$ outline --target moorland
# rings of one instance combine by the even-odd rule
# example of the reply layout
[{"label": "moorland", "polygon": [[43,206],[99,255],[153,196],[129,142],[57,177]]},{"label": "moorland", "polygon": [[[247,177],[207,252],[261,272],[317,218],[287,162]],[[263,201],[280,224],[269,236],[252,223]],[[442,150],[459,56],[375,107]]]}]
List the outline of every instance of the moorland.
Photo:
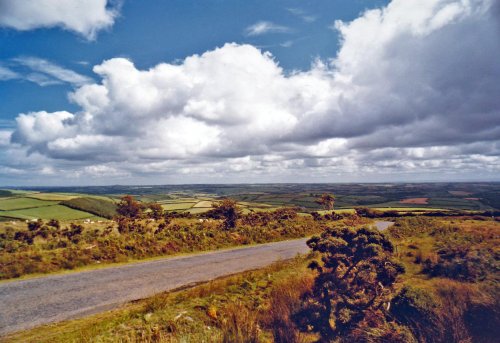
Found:
[{"label": "moorland", "polygon": [[[500,183],[432,183],[428,184],[324,184],[131,186],[12,189],[0,190],[0,275],[3,280],[85,268],[99,268],[107,264],[127,262],[154,257],[313,236],[309,241],[310,254],[264,268],[219,279],[187,289],[159,294],[116,310],[72,321],[40,327],[5,337],[6,341],[64,342],[68,341],[137,342],[306,342],[318,341],[359,342],[494,342],[500,327],[499,281],[500,233],[499,215]],[[372,225],[378,217],[395,224],[380,233]],[[331,203],[320,200],[327,194],[336,195]]]}]

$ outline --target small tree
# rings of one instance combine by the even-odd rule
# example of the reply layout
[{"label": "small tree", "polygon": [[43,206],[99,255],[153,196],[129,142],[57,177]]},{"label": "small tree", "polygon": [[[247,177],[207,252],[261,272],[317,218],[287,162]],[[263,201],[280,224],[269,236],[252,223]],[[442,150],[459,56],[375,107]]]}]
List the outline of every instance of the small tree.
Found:
[{"label": "small tree", "polygon": [[130,218],[138,218],[142,215],[144,207],[141,203],[135,200],[133,196],[129,195],[125,195],[127,196],[123,196],[117,206],[117,213],[122,216]]},{"label": "small tree", "polygon": [[241,213],[237,206],[236,201],[231,199],[227,198],[220,201],[222,202],[212,204],[213,209],[208,212],[207,215],[208,217],[216,219],[224,219],[224,228],[227,229],[235,228],[237,219],[240,217]]},{"label": "small tree", "polygon": [[164,211],[162,206],[160,205],[162,204],[152,202],[148,204],[148,208],[152,211],[149,214],[152,219],[158,220],[162,219],[164,215]]},{"label": "small tree", "polygon": [[325,210],[333,210],[335,202],[335,198],[333,194],[325,193],[321,195],[321,197],[316,200],[316,203],[320,204]]},{"label": "small tree", "polygon": [[370,311],[385,311],[383,305],[388,302],[392,287],[397,278],[404,270],[403,266],[392,260],[393,245],[382,233],[371,229],[335,228],[326,230],[320,237],[313,237],[306,243],[313,251],[321,253],[321,261],[314,261],[310,264],[310,268],[318,272],[314,285],[310,293],[305,295],[302,309],[295,316],[297,322],[302,329],[309,328],[313,331],[318,332],[326,342],[346,335],[354,329]]}]

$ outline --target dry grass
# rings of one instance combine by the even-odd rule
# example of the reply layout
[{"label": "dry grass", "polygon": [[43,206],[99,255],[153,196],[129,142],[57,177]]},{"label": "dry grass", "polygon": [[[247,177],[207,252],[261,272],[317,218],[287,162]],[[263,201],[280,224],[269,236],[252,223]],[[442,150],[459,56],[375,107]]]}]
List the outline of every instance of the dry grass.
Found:
[{"label": "dry grass", "polygon": [[311,289],[314,281],[314,274],[310,270],[302,274],[290,277],[276,284],[271,291],[270,300],[270,305],[264,317],[264,321],[269,329],[273,334],[274,343],[293,343],[305,341],[304,335],[300,333],[296,325],[293,320],[293,316],[299,309],[301,305],[301,296]]}]

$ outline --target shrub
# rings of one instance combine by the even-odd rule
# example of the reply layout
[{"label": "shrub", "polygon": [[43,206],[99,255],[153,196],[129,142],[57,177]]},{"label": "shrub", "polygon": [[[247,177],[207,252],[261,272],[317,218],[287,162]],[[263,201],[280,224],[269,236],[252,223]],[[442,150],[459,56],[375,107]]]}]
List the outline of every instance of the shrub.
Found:
[{"label": "shrub", "polygon": [[399,275],[404,272],[404,267],[392,259],[393,245],[383,234],[375,230],[363,228],[357,230],[352,228],[335,228],[326,230],[320,237],[314,237],[307,242],[308,246],[315,252],[321,253],[321,261],[315,261],[311,263],[310,268],[318,272],[312,291],[304,296],[304,306],[295,317],[300,327],[304,330],[311,326],[313,331],[320,333],[321,337],[327,341],[345,336],[357,327],[369,311],[382,311],[392,292],[393,285]]},{"label": "shrub", "polygon": [[231,229],[236,227],[236,222],[239,217],[241,213],[237,206],[236,201],[231,199],[227,198],[218,203],[213,203],[213,209],[206,213],[207,217],[215,219],[224,219],[224,229]]},{"label": "shrub", "polygon": [[471,282],[484,280],[492,272],[498,269],[499,265],[490,249],[473,246],[469,244],[461,245],[450,243],[437,251],[437,257],[435,260],[427,259],[424,264],[423,272],[435,276],[441,276],[459,280]]},{"label": "shrub", "polygon": [[127,196],[123,196],[117,206],[116,212],[120,215],[124,217],[131,218],[137,218],[141,217],[143,212],[144,208],[143,204],[135,200],[133,196],[129,195],[125,195]]}]

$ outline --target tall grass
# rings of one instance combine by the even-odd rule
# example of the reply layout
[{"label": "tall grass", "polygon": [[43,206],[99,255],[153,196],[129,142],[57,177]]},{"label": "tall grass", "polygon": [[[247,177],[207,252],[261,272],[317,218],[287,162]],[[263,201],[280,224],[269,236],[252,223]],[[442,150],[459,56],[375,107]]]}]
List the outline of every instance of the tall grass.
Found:
[{"label": "tall grass", "polygon": [[256,312],[251,310],[245,305],[239,302],[228,304],[224,312],[223,317],[220,321],[220,326],[222,333],[222,343],[260,343],[259,334],[261,330],[258,321]]},{"label": "tall grass", "polygon": [[302,295],[311,290],[314,280],[314,275],[311,271],[306,273],[288,278],[274,285],[270,294],[270,304],[267,312],[263,319],[264,322],[273,334],[274,342],[279,343],[292,343],[301,342],[301,335],[293,319],[294,315],[299,309],[301,305],[301,299]]}]

